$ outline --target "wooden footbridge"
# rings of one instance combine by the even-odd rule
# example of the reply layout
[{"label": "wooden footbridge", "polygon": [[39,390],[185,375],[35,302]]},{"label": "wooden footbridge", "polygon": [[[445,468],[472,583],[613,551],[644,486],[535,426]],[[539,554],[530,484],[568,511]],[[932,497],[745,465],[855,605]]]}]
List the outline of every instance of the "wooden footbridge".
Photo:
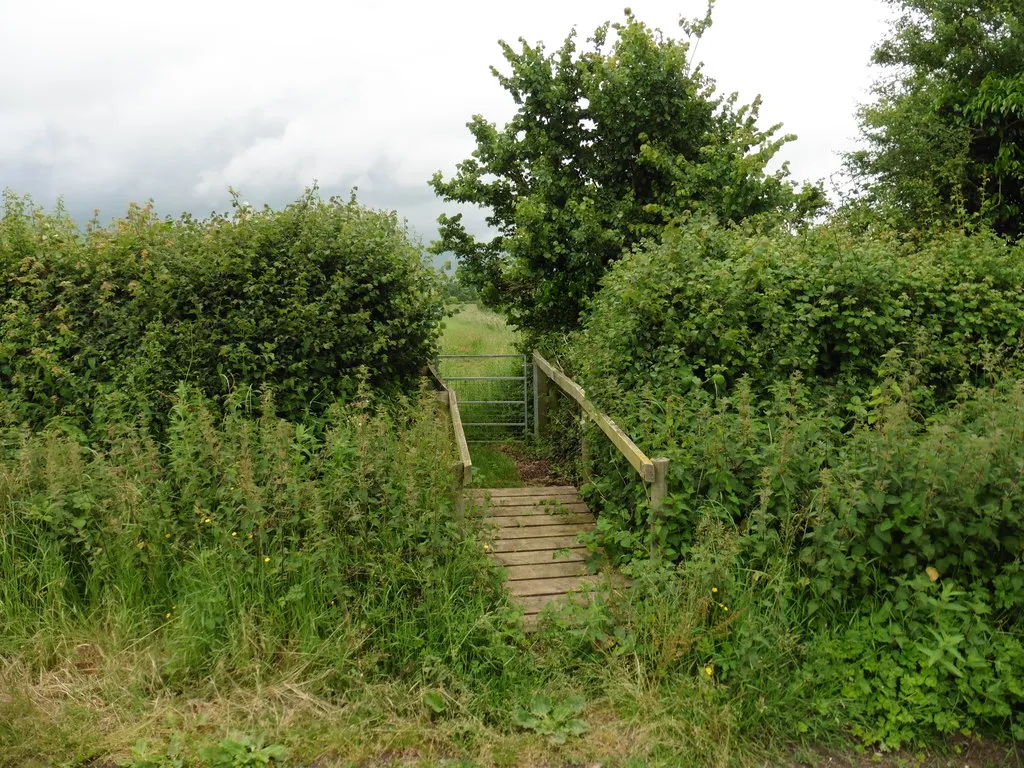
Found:
[{"label": "wooden footbridge", "polygon": [[[455,469],[458,513],[482,517],[483,546],[496,566],[504,569],[511,598],[523,608],[525,625],[529,628],[536,626],[539,615],[547,605],[565,598],[585,600],[599,578],[588,571],[586,564],[587,551],[579,536],[592,531],[597,521],[574,486],[565,486],[480,489],[472,487],[472,459],[465,435],[456,392],[431,368],[440,390],[437,396],[448,408],[459,454]],[[598,427],[628,460],[648,489],[652,513],[656,516],[667,491],[668,460],[648,458],[614,422],[596,409],[579,386],[535,351],[533,355],[533,410],[535,435],[540,436],[547,424],[547,416],[561,395],[567,396],[582,408],[584,418]],[[583,450],[588,453],[585,436]]]},{"label": "wooden footbridge", "polygon": [[585,564],[586,549],[579,541],[580,534],[592,531],[596,521],[574,486],[469,490],[465,492],[470,505],[481,512],[484,524],[485,546],[495,564],[505,569],[510,595],[523,608],[528,624],[550,602],[595,585],[598,577],[590,575]]}]

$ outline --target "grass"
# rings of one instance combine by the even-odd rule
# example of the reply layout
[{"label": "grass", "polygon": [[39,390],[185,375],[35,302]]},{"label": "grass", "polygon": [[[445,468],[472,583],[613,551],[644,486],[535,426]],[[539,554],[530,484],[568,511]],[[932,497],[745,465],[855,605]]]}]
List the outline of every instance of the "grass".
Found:
[{"label": "grass", "polygon": [[[517,345],[519,340],[515,331],[509,327],[502,316],[471,303],[460,305],[456,313],[445,321],[440,346],[444,354],[473,355],[502,354],[515,354],[519,352]],[[488,361],[479,361],[473,375],[490,375],[491,365]]]},{"label": "grass", "polygon": [[515,460],[500,450],[500,444],[480,443],[475,443],[470,446],[473,463],[473,470],[474,474],[473,485],[482,488],[509,488],[520,487],[524,485]]},{"label": "grass", "polygon": [[[126,424],[110,423],[105,442],[84,446],[58,426],[37,434],[9,426],[0,433],[0,768],[37,766],[167,768],[259,765],[268,748],[283,747],[282,766],[478,766],[485,768],[524,766],[807,766],[902,768],[1021,766],[1015,747],[959,737],[935,750],[884,754],[850,745],[841,694],[793,671],[802,637],[777,634],[772,574],[738,572],[762,602],[726,587],[735,535],[712,516],[689,557],[675,568],[652,562],[631,572],[632,591],[607,593],[606,602],[550,614],[538,635],[524,636],[481,546],[473,520],[456,521],[450,496],[452,449],[441,410],[430,397],[403,403],[358,403],[305,426],[276,419],[269,401],[251,413],[245,398],[227,404],[226,411],[182,388],[172,407],[168,434],[158,443]],[[520,715],[541,697],[581,718],[587,729],[560,744]],[[512,483],[514,464],[497,449],[474,444],[474,456],[487,483]],[[741,662],[725,667],[730,645],[744,651]],[[459,333],[467,338],[480,330],[467,321]],[[236,759],[217,763],[215,747]],[[560,722],[555,709],[538,719]]]},{"label": "grass", "polygon": [[[519,354],[518,337],[501,316],[472,304],[464,304],[446,323],[440,346],[443,355],[492,355]],[[522,482],[513,460],[500,451],[496,443],[521,438],[523,431],[512,428],[468,426],[466,430],[474,466],[474,484],[480,487],[519,487]],[[523,401],[524,396],[521,382],[500,382],[451,381],[451,385],[460,398],[460,410],[464,422],[512,423],[523,420],[523,408],[519,405],[481,405],[466,401],[493,400]],[[485,359],[472,360],[441,360],[440,371],[444,376],[523,376],[523,364],[517,359]]]}]

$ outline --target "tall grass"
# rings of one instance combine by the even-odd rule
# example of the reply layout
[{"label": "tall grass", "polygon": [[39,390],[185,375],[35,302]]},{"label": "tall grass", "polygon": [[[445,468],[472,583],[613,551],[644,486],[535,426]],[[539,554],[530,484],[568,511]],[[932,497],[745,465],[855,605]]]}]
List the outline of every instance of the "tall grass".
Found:
[{"label": "tall grass", "polygon": [[[110,423],[103,444],[84,445],[58,426],[37,434],[10,428],[4,435],[0,482],[0,654],[12,654],[43,668],[57,648],[78,637],[116,643],[140,641],[158,648],[159,677],[164,683],[187,686],[209,678],[257,681],[291,666],[320,677],[321,691],[343,690],[365,676],[402,674],[422,667],[427,658],[447,657],[453,670],[492,679],[500,678],[504,659],[477,655],[478,639],[505,621],[500,587],[466,526],[456,524],[450,494],[451,444],[429,399],[376,407],[366,402],[332,409],[321,422],[303,426],[276,418],[269,394],[252,406],[236,395],[221,417],[203,397],[183,387],[176,393],[163,445],[128,423]],[[448,642],[456,628],[465,640],[454,650]]]},{"label": "tall grass", "polygon": [[[803,639],[790,614],[796,605],[774,572],[752,572],[744,560],[736,532],[709,514],[689,559],[677,569],[662,563],[636,564],[632,591],[610,594],[606,601],[550,618],[532,640],[521,633],[476,535],[474,520],[456,520],[450,495],[452,451],[444,420],[431,398],[376,405],[364,400],[330,409],[321,421],[300,425],[276,418],[272,400],[235,396],[219,409],[196,393],[180,387],[172,403],[166,435],[160,444],[125,419],[110,421],[102,441],[86,444],[59,424],[39,433],[7,428],[0,443],[0,765],[101,763],[123,758],[138,738],[150,739],[150,753],[165,754],[179,739],[185,754],[239,730],[287,745],[298,764],[421,762],[471,755],[469,765],[590,764],[718,766],[768,764],[801,738],[835,738],[845,724],[835,715],[843,703],[835,681],[800,665]],[[557,702],[580,695],[589,733],[560,748],[520,725],[514,714],[541,691]]]}]

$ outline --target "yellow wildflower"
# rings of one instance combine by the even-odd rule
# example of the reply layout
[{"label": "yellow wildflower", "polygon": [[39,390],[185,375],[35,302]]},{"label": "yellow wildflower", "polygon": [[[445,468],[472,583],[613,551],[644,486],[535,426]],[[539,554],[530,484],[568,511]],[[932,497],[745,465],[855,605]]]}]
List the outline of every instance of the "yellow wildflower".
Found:
[{"label": "yellow wildflower", "polygon": [[231,534],[232,537],[236,537],[238,533],[233,531]]},{"label": "yellow wildflower", "polygon": [[166,533],[165,535],[165,539],[170,539],[171,537],[171,533]]},{"label": "yellow wildflower", "polygon": [[265,563],[269,563],[271,559],[270,557],[265,557],[264,560]]},{"label": "yellow wildflower", "polygon": [[712,587],[712,591],[713,593],[717,593],[718,592],[718,588],[716,587]]},{"label": "yellow wildflower", "polygon": [[704,671],[708,676],[712,676],[714,671],[712,665],[708,665],[704,667]]}]

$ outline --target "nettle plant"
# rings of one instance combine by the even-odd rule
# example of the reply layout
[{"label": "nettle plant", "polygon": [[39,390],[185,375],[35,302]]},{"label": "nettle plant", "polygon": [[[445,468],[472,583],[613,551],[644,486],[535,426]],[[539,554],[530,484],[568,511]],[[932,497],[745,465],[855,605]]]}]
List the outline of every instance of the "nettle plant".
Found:
[{"label": "nettle plant", "polygon": [[928,733],[1020,731],[1022,712],[1024,573],[1020,468],[1024,463],[1024,402],[1018,354],[1024,322],[1024,251],[995,237],[950,235],[917,247],[829,228],[813,233],[767,237],[695,221],[666,236],[662,245],[627,256],[607,277],[570,363],[592,397],[650,454],[670,458],[669,497],[653,519],[642,488],[609,445],[594,440],[590,498],[600,509],[600,542],[621,562],[648,559],[652,540],[664,562],[684,568],[721,545],[721,536],[707,537],[709,519],[735,537],[730,606],[743,606],[744,615],[701,651],[716,658],[722,681],[741,686],[763,678],[756,667],[757,647],[806,638],[788,657],[794,679],[805,680],[807,699],[827,708],[840,701],[859,735],[893,746],[927,738]]}]

